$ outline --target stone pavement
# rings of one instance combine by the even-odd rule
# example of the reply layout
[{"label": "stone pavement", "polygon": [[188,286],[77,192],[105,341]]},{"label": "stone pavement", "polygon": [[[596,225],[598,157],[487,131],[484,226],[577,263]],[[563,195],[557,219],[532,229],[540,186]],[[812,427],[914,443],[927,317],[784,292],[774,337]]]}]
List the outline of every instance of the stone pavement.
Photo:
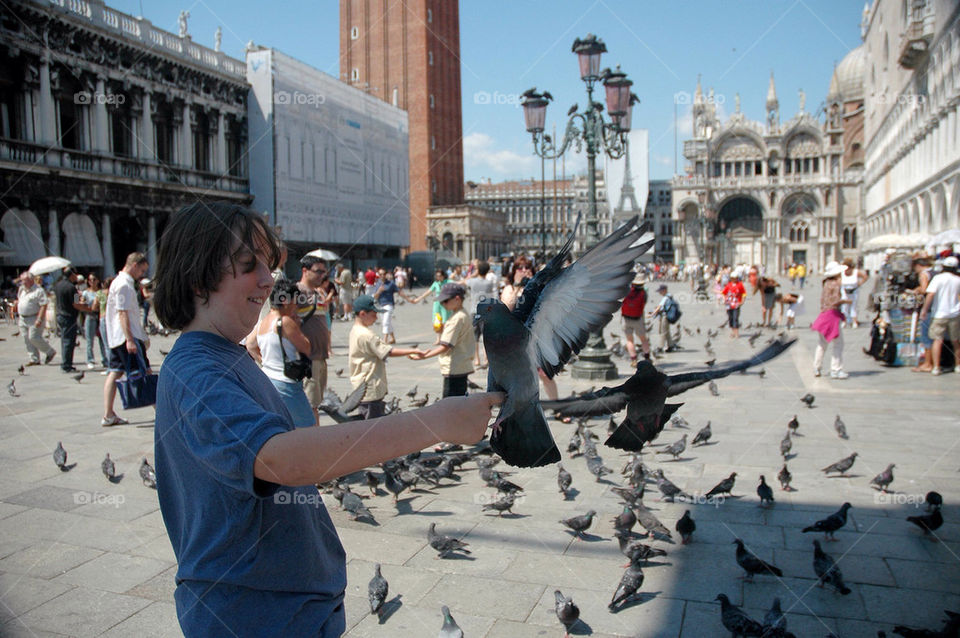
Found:
[{"label": "stone pavement", "polygon": [[[618,473],[596,483],[582,458],[564,461],[577,495],[567,502],[556,492],[556,467],[520,470],[510,478],[526,488],[512,515],[499,518],[480,511],[493,495],[468,463],[460,484],[406,494],[396,509],[386,495],[368,500],[378,524],[351,521],[326,497],[348,555],[347,636],[433,636],[440,630],[440,604],[447,604],[468,637],[560,636],[562,631],[553,611],[553,590],[559,588],[580,606],[582,622],[575,635],[725,637],[715,596],[722,591],[758,620],[778,595],[796,636],[867,637],[896,623],[939,628],[944,609],[960,610],[960,538],[957,446],[960,375],[934,377],[881,367],[859,352],[869,335],[866,327],[846,333],[845,359],[851,377],[843,382],[813,377],[811,361],[816,340],[808,329],[819,294],[814,283],[794,348],[766,367],[766,377],[738,374],[718,382],[719,398],[700,387],[681,396],[689,431],[669,426],[656,443],[670,443],[711,421],[714,435],[710,445],[688,449],[677,462],[645,453],[646,465],[660,468],[684,490],[699,497],[732,471],[739,473],[734,497],[721,504],[660,503],[654,487],[646,502],[670,529],[687,508],[699,525],[691,545],[656,543],[669,553],[644,568],[643,596],[615,614],[606,609],[623,569],[609,520],[622,509],[609,487],[622,481]],[[20,397],[0,396],[0,636],[179,636],[173,601],[175,565],[153,491],[141,485],[137,472],[141,457],[153,458],[153,408],[128,412],[129,427],[99,427],[102,377],[93,372],[78,385],[54,365],[28,368],[26,376],[16,376],[26,354],[13,326],[0,325],[0,369],[4,386],[14,377]],[[836,558],[853,593],[844,597],[814,586],[811,536],[799,529],[835,511],[844,500],[854,504],[849,523],[825,549]],[[670,285],[683,295],[684,325],[704,334],[681,338],[684,351],[659,360],[667,373],[702,364],[706,328],[717,328],[726,315],[714,305],[688,302],[687,284]],[[776,491],[777,505],[769,510],[758,509],[755,488],[760,473],[773,485],[780,466],[779,443],[793,414],[801,421],[790,466],[797,492]],[[389,360],[391,392],[401,394],[414,384],[435,397],[442,387],[437,361]],[[931,488],[943,493],[946,505],[938,542],[929,542],[903,518],[918,511],[915,503]],[[752,551],[784,569],[784,579],[760,575],[753,584],[741,581],[731,540],[741,537]],[[397,309],[399,343],[432,343],[428,304]],[[474,553],[467,559],[439,561],[425,541],[430,521],[443,533],[463,536]],[[374,562],[381,562],[393,600],[384,623],[367,613],[366,590]],[[346,366],[347,323],[336,323],[330,385],[342,396],[349,384],[334,371]],[[556,521],[592,508],[599,512],[587,541],[574,540]],[[752,352],[745,337],[734,342],[724,331],[712,341],[721,362]],[[825,478],[819,469],[855,451],[861,455],[848,478]],[[896,463],[893,495],[879,495],[867,483],[889,463]],[[107,451],[127,477],[116,485],[106,482],[98,465]],[[62,441],[77,468],[62,474],[50,459],[57,441]],[[561,396],[593,385],[564,374],[558,377]],[[156,338],[150,353],[157,364],[172,345],[173,338]],[[564,450],[574,426],[551,421],[555,436]],[[600,445],[606,464],[618,471],[626,456]],[[839,412],[848,426],[850,440],[838,440],[831,423]],[[748,298],[743,323],[759,320],[759,297]],[[817,395],[813,410],[798,401],[807,391]],[[622,377],[630,373],[625,360],[616,360]],[[616,321],[605,332],[620,332]]]}]

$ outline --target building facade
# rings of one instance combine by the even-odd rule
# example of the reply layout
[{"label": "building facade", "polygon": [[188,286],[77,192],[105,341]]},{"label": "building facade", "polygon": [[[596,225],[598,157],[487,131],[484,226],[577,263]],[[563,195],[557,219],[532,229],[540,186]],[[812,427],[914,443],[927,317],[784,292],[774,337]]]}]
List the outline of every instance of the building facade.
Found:
[{"label": "building facade", "polygon": [[0,212],[0,230],[12,253],[2,258],[3,266],[20,269],[46,254],[61,254],[79,267],[114,274],[129,252],[145,251],[155,265],[156,243],[171,212],[199,200],[225,200],[248,204],[246,68],[243,62],[191,42],[183,16],[179,35],[155,28],[149,21],[112,10],[99,1],[28,0],[0,5],[0,164],[0,188],[5,193]]},{"label": "building facade", "polygon": [[649,185],[648,197],[644,211],[644,220],[651,224],[656,240],[654,250],[647,253],[648,255],[652,254],[652,259],[659,262],[674,263],[673,229],[672,184],[671,180],[650,180]]},{"label": "building facade", "polygon": [[453,253],[463,261],[468,262],[474,259],[490,260],[494,263],[498,262],[500,256],[509,249],[503,214],[496,210],[469,204],[446,207],[439,206],[430,208],[428,215],[428,231],[431,245]]},{"label": "building facade", "polygon": [[[686,175],[674,178],[672,195],[675,258],[678,262],[722,264],[762,264],[773,273],[792,263],[805,263],[812,272],[819,272],[827,262],[844,256],[843,237],[855,229],[861,214],[860,181],[863,167],[854,161],[856,138],[843,136],[847,125],[852,136],[857,115],[857,86],[849,88],[849,98],[832,89],[823,113],[816,117],[805,110],[805,97],[801,94],[799,112],[781,125],[774,79],[771,73],[766,101],[766,122],[749,121],[740,110],[738,94],[734,113],[724,123],[718,119],[712,89],[705,97],[699,79],[692,105],[694,139],[684,141],[683,153],[688,162]],[[848,55],[835,71],[831,85],[840,83],[837,76],[857,78],[857,57]]]},{"label": "building facade", "polygon": [[432,206],[447,207],[464,203],[459,24],[459,0],[411,0],[399,3],[389,3],[372,0],[341,0],[340,5],[340,80],[409,113],[409,197],[410,207],[409,238],[411,251],[427,249],[427,211]]},{"label": "building facade", "polygon": [[267,214],[296,254],[322,246],[350,260],[399,260],[401,248],[409,245],[408,158],[407,113],[273,49],[261,48],[247,51],[247,76],[250,83],[249,119],[251,180],[250,185],[254,208]]},{"label": "building facade", "polygon": [[864,78],[866,89],[864,133],[866,140],[864,187],[865,191],[865,215],[862,230],[868,267],[878,267],[884,249],[891,246],[920,246],[935,244],[938,232],[960,228],[960,133],[958,129],[958,109],[960,105],[960,3],[955,0],[904,0],[900,3],[875,0],[864,12],[862,30],[865,61]]}]

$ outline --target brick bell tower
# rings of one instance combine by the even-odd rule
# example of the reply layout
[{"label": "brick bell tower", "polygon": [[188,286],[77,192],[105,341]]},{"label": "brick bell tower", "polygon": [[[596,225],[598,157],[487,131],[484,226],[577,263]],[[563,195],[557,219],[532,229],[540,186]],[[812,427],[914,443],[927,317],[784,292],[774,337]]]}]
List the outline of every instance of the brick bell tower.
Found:
[{"label": "brick bell tower", "polygon": [[340,80],[407,111],[409,118],[409,165],[410,251],[426,250],[427,212],[429,207],[463,204],[464,190],[458,0],[406,0],[402,2],[385,2],[381,0],[340,0]]}]

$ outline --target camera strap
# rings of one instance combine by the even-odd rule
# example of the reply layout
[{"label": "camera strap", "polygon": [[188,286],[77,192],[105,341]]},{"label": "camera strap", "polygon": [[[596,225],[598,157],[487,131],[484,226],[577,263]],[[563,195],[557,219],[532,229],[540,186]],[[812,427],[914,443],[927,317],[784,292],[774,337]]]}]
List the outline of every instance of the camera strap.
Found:
[{"label": "camera strap", "polygon": [[288,362],[288,358],[286,354],[285,349],[283,342],[282,327],[282,318],[278,318],[276,325],[276,329],[280,343],[280,347],[284,365]]}]

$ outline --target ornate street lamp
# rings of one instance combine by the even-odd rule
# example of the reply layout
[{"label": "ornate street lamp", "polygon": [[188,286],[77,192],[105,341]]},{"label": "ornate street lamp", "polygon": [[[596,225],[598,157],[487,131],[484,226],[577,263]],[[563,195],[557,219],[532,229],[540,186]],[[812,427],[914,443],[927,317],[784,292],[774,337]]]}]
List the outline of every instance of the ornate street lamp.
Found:
[{"label": "ornate street lamp", "polygon": [[[575,39],[571,50],[578,55],[580,75],[586,86],[588,103],[582,112],[575,103],[568,111],[568,121],[563,138],[558,147],[544,131],[547,105],[554,98],[547,92],[539,93],[533,88],[524,93],[522,103],[527,131],[531,134],[535,153],[543,160],[560,158],[573,143],[578,153],[586,146],[588,165],[588,213],[586,221],[585,249],[589,250],[599,242],[596,188],[596,156],[603,151],[612,159],[619,159],[625,152],[632,119],[632,108],[640,99],[630,91],[632,83],[621,70],[600,69],[601,54],[607,51],[605,44],[594,35],[590,34],[584,39]],[[617,378],[617,371],[603,340],[602,331],[591,334],[572,369],[573,378],[598,379]],[[593,100],[594,85],[601,80],[605,88],[606,108],[611,120],[606,122],[603,116],[604,105]]]}]

